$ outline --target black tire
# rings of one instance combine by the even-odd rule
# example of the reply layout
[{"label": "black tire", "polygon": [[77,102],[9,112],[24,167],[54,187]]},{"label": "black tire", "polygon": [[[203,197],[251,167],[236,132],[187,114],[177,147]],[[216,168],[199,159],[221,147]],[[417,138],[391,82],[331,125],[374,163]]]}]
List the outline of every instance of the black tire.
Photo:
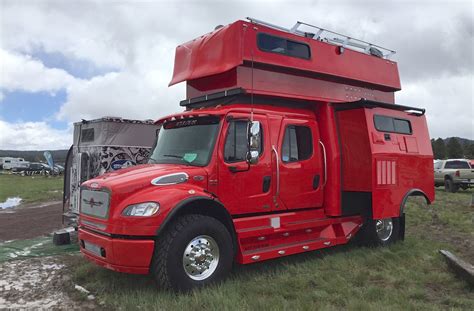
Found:
[{"label": "black tire", "polygon": [[[400,237],[404,235],[400,230],[404,230],[405,229],[400,227],[400,218],[396,217],[394,218],[390,218],[383,220],[372,219],[368,219],[361,230],[361,234],[362,244],[369,246],[387,246],[394,243],[400,239]],[[377,231],[377,225],[379,221],[387,221],[391,220],[392,225],[392,229],[390,233],[387,237],[382,238]]]},{"label": "black tire", "polygon": [[[158,237],[155,246],[155,250],[151,266],[151,271],[155,279],[160,287],[182,292],[186,291],[220,281],[226,277],[230,271],[232,267],[234,255],[231,235],[223,224],[214,218],[202,215],[191,214],[180,217],[170,225],[166,231]],[[219,260],[215,269],[205,280],[194,280],[185,271],[183,258],[185,250],[193,239],[203,235],[211,237],[218,245]]]},{"label": "black tire", "polygon": [[459,190],[459,186],[454,183],[450,178],[447,178],[445,181],[445,190],[448,192],[455,193]]}]

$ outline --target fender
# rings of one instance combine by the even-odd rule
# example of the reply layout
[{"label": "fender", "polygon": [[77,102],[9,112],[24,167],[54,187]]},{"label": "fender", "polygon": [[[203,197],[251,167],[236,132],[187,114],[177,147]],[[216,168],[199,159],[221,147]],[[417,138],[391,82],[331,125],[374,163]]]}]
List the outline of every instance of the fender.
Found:
[{"label": "fender", "polygon": [[400,206],[400,214],[401,216],[404,212],[404,208],[406,204],[406,202],[410,196],[422,196],[425,198],[426,202],[428,205],[432,203],[431,202],[425,193],[420,189],[415,188],[410,190],[405,194],[405,195]]},{"label": "fender", "polygon": [[[212,216],[220,220],[228,230],[232,238],[234,253],[237,249],[237,237],[232,217],[222,203],[215,197],[203,195],[198,195],[191,197],[189,197],[179,202],[168,214],[157,230],[156,235],[159,236],[173,219],[187,213],[189,209],[196,208],[196,212],[206,215]],[[210,207],[203,207],[207,205]],[[218,212],[216,214],[216,207]]]}]

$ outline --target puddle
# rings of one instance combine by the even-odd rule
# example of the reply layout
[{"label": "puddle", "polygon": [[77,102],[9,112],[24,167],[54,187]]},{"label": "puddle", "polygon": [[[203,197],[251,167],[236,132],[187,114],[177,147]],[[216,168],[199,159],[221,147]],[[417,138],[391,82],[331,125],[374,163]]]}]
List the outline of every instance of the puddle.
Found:
[{"label": "puddle", "polygon": [[4,209],[16,207],[16,206],[20,205],[20,204],[22,200],[20,197],[9,197],[11,198],[7,198],[6,202],[0,203],[0,209]]}]

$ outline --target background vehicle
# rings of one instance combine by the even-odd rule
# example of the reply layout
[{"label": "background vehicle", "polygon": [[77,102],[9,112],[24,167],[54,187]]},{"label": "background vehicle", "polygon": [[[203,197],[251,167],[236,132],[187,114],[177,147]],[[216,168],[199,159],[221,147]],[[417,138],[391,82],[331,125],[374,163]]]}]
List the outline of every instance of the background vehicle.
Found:
[{"label": "background vehicle", "polygon": [[47,175],[51,174],[51,168],[47,165],[43,163],[35,162],[30,162],[27,167],[14,167],[12,170],[13,173],[20,173],[26,175]]},{"label": "background vehicle", "polygon": [[88,179],[96,177],[108,172],[115,171],[119,169],[148,162],[150,150],[155,140],[158,127],[151,120],[135,120],[112,117],[104,117],[102,118],[74,123],[73,143],[67,155],[64,172],[64,195],[63,202],[64,222],[77,227],[77,217],[79,213],[80,197],[80,184]]},{"label": "background vehicle", "polygon": [[24,168],[28,167],[29,163],[30,162],[26,161],[22,158],[16,158],[8,157],[4,157],[3,160],[3,169],[6,170],[10,170],[14,168]]},{"label": "background vehicle", "polygon": [[158,119],[159,133],[148,164],[127,168],[85,181],[81,186],[79,239],[82,253],[90,260],[109,269],[129,273],[152,274],[160,286],[180,290],[187,290],[221,280],[227,275],[233,263],[247,264],[347,243],[358,233],[365,244],[385,246],[403,239],[405,230],[405,202],[409,196],[423,196],[429,204],[434,200],[433,154],[423,109],[395,104],[394,93],[401,88],[396,63],[387,58],[393,51],[348,37],[335,39],[336,34],[301,22],[288,29],[251,19],[233,23],[177,47],[172,84],[186,81],[186,99],[179,103],[186,111]]},{"label": "background vehicle", "polygon": [[470,166],[469,160],[463,159],[449,159],[447,160],[440,160],[434,164],[434,169],[435,185],[436,187],[444,185],[446,191],[453,192],[457,192],[461,188],[465,190],[474,185],[474,169]]}]

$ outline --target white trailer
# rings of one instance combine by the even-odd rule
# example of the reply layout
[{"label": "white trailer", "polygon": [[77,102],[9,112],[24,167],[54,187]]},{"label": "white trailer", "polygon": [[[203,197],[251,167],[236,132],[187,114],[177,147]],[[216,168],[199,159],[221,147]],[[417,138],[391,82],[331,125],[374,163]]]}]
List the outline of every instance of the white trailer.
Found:
[{"label": "white trailer", "polygon": [[25,168],[29,166],[29,162],[24,160],[24,158],[4,157],[3,157],[0,164],[2,165],[3,170],[10,170],[14,168]]}]

